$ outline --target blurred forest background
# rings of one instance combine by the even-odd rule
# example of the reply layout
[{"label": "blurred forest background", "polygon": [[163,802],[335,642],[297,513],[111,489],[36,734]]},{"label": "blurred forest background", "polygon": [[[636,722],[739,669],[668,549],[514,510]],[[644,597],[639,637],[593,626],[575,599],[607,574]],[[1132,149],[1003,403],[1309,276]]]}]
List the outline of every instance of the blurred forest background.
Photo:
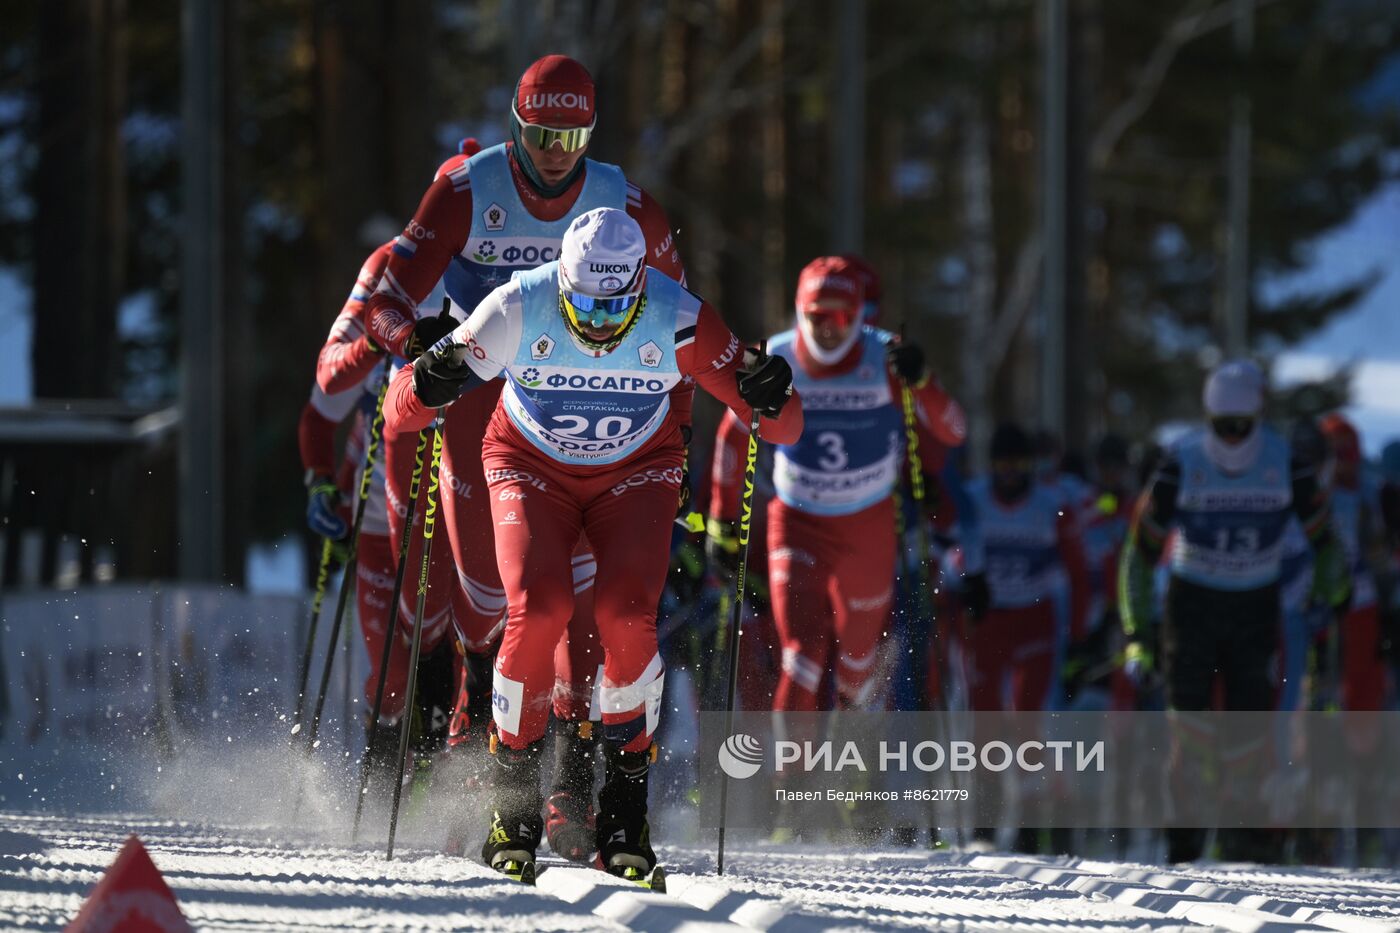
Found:
[{"label": "blurred forest background", "polygon": [[[1046,17],[1038,0],[928,3],[924,0],[598,0],[464,3],[429,0],[230,0],[218,5],[221,195],[216,210],[223,275],[217,283],[226,478],[221,579],[240,583],[248,544],[298,532],[305,504],[294,432],[320,345],[366,254],[405,223],[440,163],[466,134],[488,145],[505,140],[512,83],[534,57],[557,50],[579,57],[598,80],[600,119],[590,156],[619,164],[669,211],[692,284],[748,339],[788,326],[795,273],[814,255],[846,248],[862,251],[884,274],[885,324],[920,340],[984,438],[994,417],[1040,417],[1042,308],[1051,290],[1063,308],[1064,433],[1079,447],[1106,428],[1143,438],[1158,422],[1195,415],[1202,372],[1222,347],[1231,132],[1246,105],[1249,230],[1245,300],[1249,349],[1267,358],[1358,302],[1377,279],[1371,272],[1279,299],[1265,283],[1308,267],[1311,245],[1400,175],[1400,4],[1383,0],[1069,0],[1065,4],[1063,226],[1045,226]],[[30,307],[33,397],[72,412],[95,399],[135,420],[164,411],[180,399],[182,8],[180,0],[9,0],[0,32],[0,306]],[[113,543],[121,576],[167,576],[175,571],[177,470],[171,431],[129,450],[54,457],[37,444],[6,456],[5,521]],[[1064,272],[1046,282],[1047,242]],[[1344,398],[1345,378],[1320,390]]]}]

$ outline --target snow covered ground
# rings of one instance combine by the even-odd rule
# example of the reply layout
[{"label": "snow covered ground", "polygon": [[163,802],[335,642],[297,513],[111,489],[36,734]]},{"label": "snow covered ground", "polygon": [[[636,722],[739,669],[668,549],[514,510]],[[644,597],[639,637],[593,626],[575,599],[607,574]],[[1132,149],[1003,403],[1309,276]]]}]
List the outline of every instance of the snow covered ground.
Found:
[{"label": "snow covered ground", "polygon": [[595,871],[549,861],[534,889],[500,879],[477,862],[408,844],[386,863],[380,849],[290,836],[280,825],[224,825],[128,815],[82,816],[0,812],[0,929],[60,929],[73,917],[130,832],[139,834],[195,928],[214,930],[615,930],[688,931],[732,929],[783,931],[942,929],[953,930],[1165,930],[1170,929],[1400,931],[1400,874],[1390,872],[1205,865],[1184,869],[1074,859],[877,849],[829,851],[813,847],[731,850],[724,878],[713,872],[713,851],[696,848],[665,848],[662,861],[671,867],[670,894],[653,894]]},{"label": "snow covered ground", "polygon": [[[290,752],[285,713],[300,640],[288,638],[305,607],[293,597],[283,606],[188,590],[148,594],[111,588],[90,594],[7,596],[0,647],[12,682],[9,717],[0,733],[0,929],[63,929],[133,832],[139,835],[195,928],[210,930],[706,930],[1107,930],[1170,929],[1400,931],[1400,872],[1204,864],[1186,869],[1103,861],[866,847],[761,847],[731,835],[724,877],[715,876],[713,839],[697,831],[689,803],[680,754],[657,767],[652,800],[663,811],[656,830],[669,875],[669,894],[653,894],[599,872],[548,861],[535,889],[504,880],[473,859],[442,855],[443,813],[484,815],[485,802],[449,776],[406,807],[394,862],[382,858],[387,818],[378,796],[371,796],[359,844],[350,842],[359,731],[341,728],[357,716],[337,695],[314,755]],[[689,747],[677,734],[663,748]],[[331,684],[348,693],[341,670]]]}]

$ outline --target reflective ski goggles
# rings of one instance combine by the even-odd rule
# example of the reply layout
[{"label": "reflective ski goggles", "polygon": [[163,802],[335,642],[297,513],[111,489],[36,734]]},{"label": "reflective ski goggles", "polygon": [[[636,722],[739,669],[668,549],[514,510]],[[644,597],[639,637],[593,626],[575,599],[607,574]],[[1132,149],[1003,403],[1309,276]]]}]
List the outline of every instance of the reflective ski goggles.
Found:
[{"label": "reflective ski goggles", "polygon": [[560,307],[565,316],[578,328],[600,329],[611,326],[625,325],[637,308],[641,298],[641,292],[621,296],[601,298],[587,295],[581,292],[560,290]]},{"label": "reflective ski goggles", "polygon": [[526,144],[543,151],[547,151],[558,143],[564,152],[575,152],[587,146],[596,123],[596,116],[588,126],[567,128],[554,128],[536,124],[526,123],[520,116],[513,102],[511,112],[518,125],[521,137]]},{"label": "reflective ski goggles", "polygon": [[1230,415],[1210,418],[1211,431],[1218,437],[1229,440],[1238,440],[1249,436],[1253,430],[1257,419],[1253,416],[1241,415]]}]

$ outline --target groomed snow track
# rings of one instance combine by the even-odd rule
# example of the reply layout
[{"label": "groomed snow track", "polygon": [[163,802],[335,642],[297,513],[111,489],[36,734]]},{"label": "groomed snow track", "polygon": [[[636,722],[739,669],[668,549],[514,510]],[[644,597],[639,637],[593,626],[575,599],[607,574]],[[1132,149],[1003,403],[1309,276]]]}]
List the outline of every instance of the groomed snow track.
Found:
[{"label": "groomed snow track", "polygon": [[60,930],[72,918],[129,833],[140,836],[195,928],[211,930],[636,930],[676,933],[709,930],[817,931],[910,929],[1020,931],[1223,929],[1233,931],[1314,930],[1400,932],[1400,872],[1220,865],[1166,868],[1088,860],[899,850],[741,849],[729,853],[729,874],[714,876],[710,852],[679,848],[664,850],[670,893],[657,895],[598,872],[547,859],[536,889],[500,879],[477,862],[409,847],[387,864],[379,851],[318,842],[288,843],[277,828],[233,828],[144,817],[86,817],[0,813],[0,929]]}]

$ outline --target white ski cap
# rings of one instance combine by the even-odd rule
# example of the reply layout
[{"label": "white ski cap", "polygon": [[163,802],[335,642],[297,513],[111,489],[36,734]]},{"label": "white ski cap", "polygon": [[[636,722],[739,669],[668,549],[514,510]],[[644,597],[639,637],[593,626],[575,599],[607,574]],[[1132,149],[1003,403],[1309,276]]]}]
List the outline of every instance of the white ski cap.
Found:
[{"label": "white ski cap", "polygon": [[1203,389],[1203,403],[1207,415],[1241,415],[1258,416],[1263,408],[1264,377],[1262,372],[1253,362],[1246,360],[1232,360],[1220,365],[1208,378]]},{"label": "white ski cap", "polygon": [[638,223],[623,210],[612,208],[596,208],[582,214],[573,220],[563,237],[559,262],[560,289],[599,298],[636,294],[642,290],[646,265],[646,240]]}]

